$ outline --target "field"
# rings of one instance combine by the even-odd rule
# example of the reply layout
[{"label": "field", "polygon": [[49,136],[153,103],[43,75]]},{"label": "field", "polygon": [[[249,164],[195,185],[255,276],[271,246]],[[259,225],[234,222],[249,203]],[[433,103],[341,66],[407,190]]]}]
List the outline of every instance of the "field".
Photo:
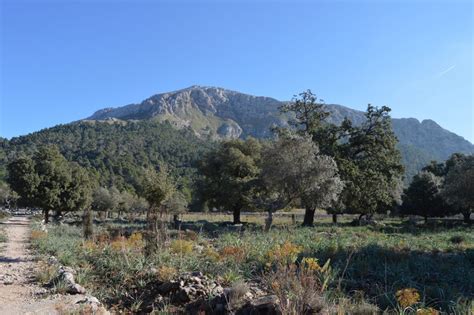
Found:
[{"label": "field", "polygon": [[[180,230],[169,228],[165,240],[154,255],[146,257],[144,253],[143,221],[112,220],[95,226],[95,236],[93,241],[83,241],[81,228],[65,224],[49,228],[48,234],[37,229],[32,232],[33,245],[39,255],[45,259],[53,254],[63,264],[73,267],[78,271],[77,280],[114,310],[127,310],[135,312],[149,311],[156,299],[153,295],[152,285],[173,279],[186,272],[200,272],[225,287],[235,288],[244,285],[255,285],[287,302],[288,314],[301,309],[303,304],[327,313],[371,314],[384,312],[398,314],[437,314],[435,310],[451,314],[467,314],[472,311],[474,295],[474,234],[472,228],[457,222],[430,221],[428,225],[388,218],[373,226],[351,226],[349,217],[339,221],[338,225],[333,225],[328,217],[320,217],[315,227],[303,228],[293,224],[289,216],[276,217],[274,227],[268,232],[263,231],[264,216],[243,216],[243,220],[249,222],[238,229],[221,223],[231,217],[211,214],[206,216],[188,214],[184,216]],[[177,305],[165,300],[160,305],[162,312],[183,311],[186,305]],[[45,283],[53,276],[46,265],[38,275]],[[304,278],[305,273],[311,273],[311,278]]]}]

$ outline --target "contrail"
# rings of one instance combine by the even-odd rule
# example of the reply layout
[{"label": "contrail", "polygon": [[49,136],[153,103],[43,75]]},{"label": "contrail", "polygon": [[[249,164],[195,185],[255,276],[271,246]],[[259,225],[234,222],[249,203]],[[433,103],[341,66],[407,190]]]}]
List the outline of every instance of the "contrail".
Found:
[{"label": "contrail", "polygon": [[439,72],[435,77],[435,78],[439,78],[441,77],[452,70],[457,66],[455,65],[453,65],[449,67],[443,71]]}]

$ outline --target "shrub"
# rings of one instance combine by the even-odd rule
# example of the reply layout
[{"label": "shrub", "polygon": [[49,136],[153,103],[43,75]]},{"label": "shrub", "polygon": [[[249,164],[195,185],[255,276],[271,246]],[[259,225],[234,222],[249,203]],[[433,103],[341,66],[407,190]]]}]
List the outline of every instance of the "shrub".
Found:
[{"label": "shrub", "polygon": [[417,309],[416,314],[417,315],[438,315],[441,313],[435,309],[431,307],[425,307],[427,308],[423,308]]},{"label": "shrub", "polygon": [[177,271],[176,268],[168,266],[160,266],[157,272],[157,275],[160,280],[164,281],[168,281],[170,280],[177,275]]},{"label": "shrub", "polygon": [[57,277],[58,273],[58,271],[57,267],[53,265],[49,265],[48,263],[44,262],[39,262],[37,267],[35,270],[35,278],[38,282],[42,284],[46,284],[50,283],[53,279]]},{"label": "shrub", "polygon": [[31,233],[31,239],[34,241],[44,239],[47,237],[47,232],[38,230],[32,230]]},{"label": "shrub", "polygon": [[220,255],[213,247],[207,246],[209,247],[205,247],[202,252],[202,256],[206,259],[212,262],[216,262],[220,259]]},{"label": "shrub", "polygon": [[318,277],[315,277],[314,272],[308,268],[304,268],[298,269],[294,263],[289,265],[279,265],[276,269],[269,272],[264,276],[264,281],[272,293],[278,297],[280,311],[284,314],[313,314],[322,313],[327,306],[327,302],[322,294],[325,289],[326,285],[321,282]]},{"label": "shrub", "polygon": [[396,298],[398,302],[401,307],[406,308],[411,306],[419,302],[420,300],[420,295],[416,289],[412,288],[406,288],[404,289],[398,290],[396,293]]},{"label": "shrub", "polygon": [[243,262],[245,259],[245,252],[242,248],[234,246],[226,246],[220,250],[220,257],[223,259],[232,259],[237,262]]},{"label": "shrub", "polygon": [[187,254],[192,252],[193,248],[193,242],[184,240],[175,240],[171,242],[170,247],[171,252],[177,254]]},{"label": "shrub", "polygon": [[460,244],[464,242],[465,240],[464,236],[460,235],[455,235],[453,236],[449,239],[451,243],[456,244]]},{"label": "shrub", "polygon": [[299,252],[300,254],[303,248],[288,241],[287,241],[281,245],[277,245],[267,252],[266,256],[267,258],[267,266],[271,266],[273,264],[289,265],[293,263],[297,260]]}]

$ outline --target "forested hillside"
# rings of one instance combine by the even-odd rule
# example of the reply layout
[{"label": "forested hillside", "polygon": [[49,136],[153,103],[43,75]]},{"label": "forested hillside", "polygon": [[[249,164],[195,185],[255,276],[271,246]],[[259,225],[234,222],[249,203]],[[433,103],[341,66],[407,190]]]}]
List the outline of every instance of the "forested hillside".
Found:
[{"label": "forested hillside", "polygon": [[[137,104],[132,104],[122,107],[101,109],[87,119],[98,120],[116,118],[126,120],[148,120],[169,121],[178,128],[191,128],[196,134],[214,139],[231,138],[244,138],[250,135],[259,138],[271,137],[271,126],[286,126],[289,116],[280,114],[279,108],[286,103],[269,97],[255,96],[216,87],[193,86],[182,90],[154,95]],[[432,160],[444,161],[452,154],[456,152],[470,154],[474,152],[474,146],[467,140],[449,131],[444,129],[432,120],[425,120],[421,122],[413,118],[394,118],[392,121],[393,129],[399,141],[398,146],[401,152],[406,171],[406,176],[408,180],[425,165]],[[332,113],[327,119],[330,123],[339,124],[347,117],[355,125],[360,125],[365,121],[364,112],[334,104],[326,104],[326,110]]]},{"label": "forested hillside", "polygon": [[168,123],[160,123],[152,121],[109,121],[105,122],[85,121],[65,125],[61,125],[7,141],[2,138],[0,153],[0,174],[5,177],[5,168],[7,160],[11,160],[22,153],[32,154],[39,147],[46,144],[54,144],[58,146],[61,152],[68,160],[78,162],[81,166],[93,168],[102,186],[115,186],[120,189],[127,187],[128,188],[140,189],[141,179],[143,175],[143,169],[150,166],[156,166],[160,162],[164,162],[170,165],[174,173],[182,175],[182,185],[186,185],[194,173],[193,165],[198,158],[211,147],[212,143],[196,137],[193,132],[188,129],[177,130]]}]

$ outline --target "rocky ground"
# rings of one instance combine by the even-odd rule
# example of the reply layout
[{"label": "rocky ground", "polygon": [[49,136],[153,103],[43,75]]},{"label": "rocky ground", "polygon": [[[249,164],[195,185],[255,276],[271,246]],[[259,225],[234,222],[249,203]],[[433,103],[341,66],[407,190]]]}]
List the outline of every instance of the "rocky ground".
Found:
[{"label": "rocky ground", "polygon": [[28,249],[28,243],[30,227],[30,219],[26,216],[14,216],[2,224],[7,234],[8,240],[0,249],[0,314],[62,314],[72,312],[84,307],[91,298],[83,294],[67,295],[55,295],[49,294],[48,290],[35,284],[34,278],[36,263]]}]

